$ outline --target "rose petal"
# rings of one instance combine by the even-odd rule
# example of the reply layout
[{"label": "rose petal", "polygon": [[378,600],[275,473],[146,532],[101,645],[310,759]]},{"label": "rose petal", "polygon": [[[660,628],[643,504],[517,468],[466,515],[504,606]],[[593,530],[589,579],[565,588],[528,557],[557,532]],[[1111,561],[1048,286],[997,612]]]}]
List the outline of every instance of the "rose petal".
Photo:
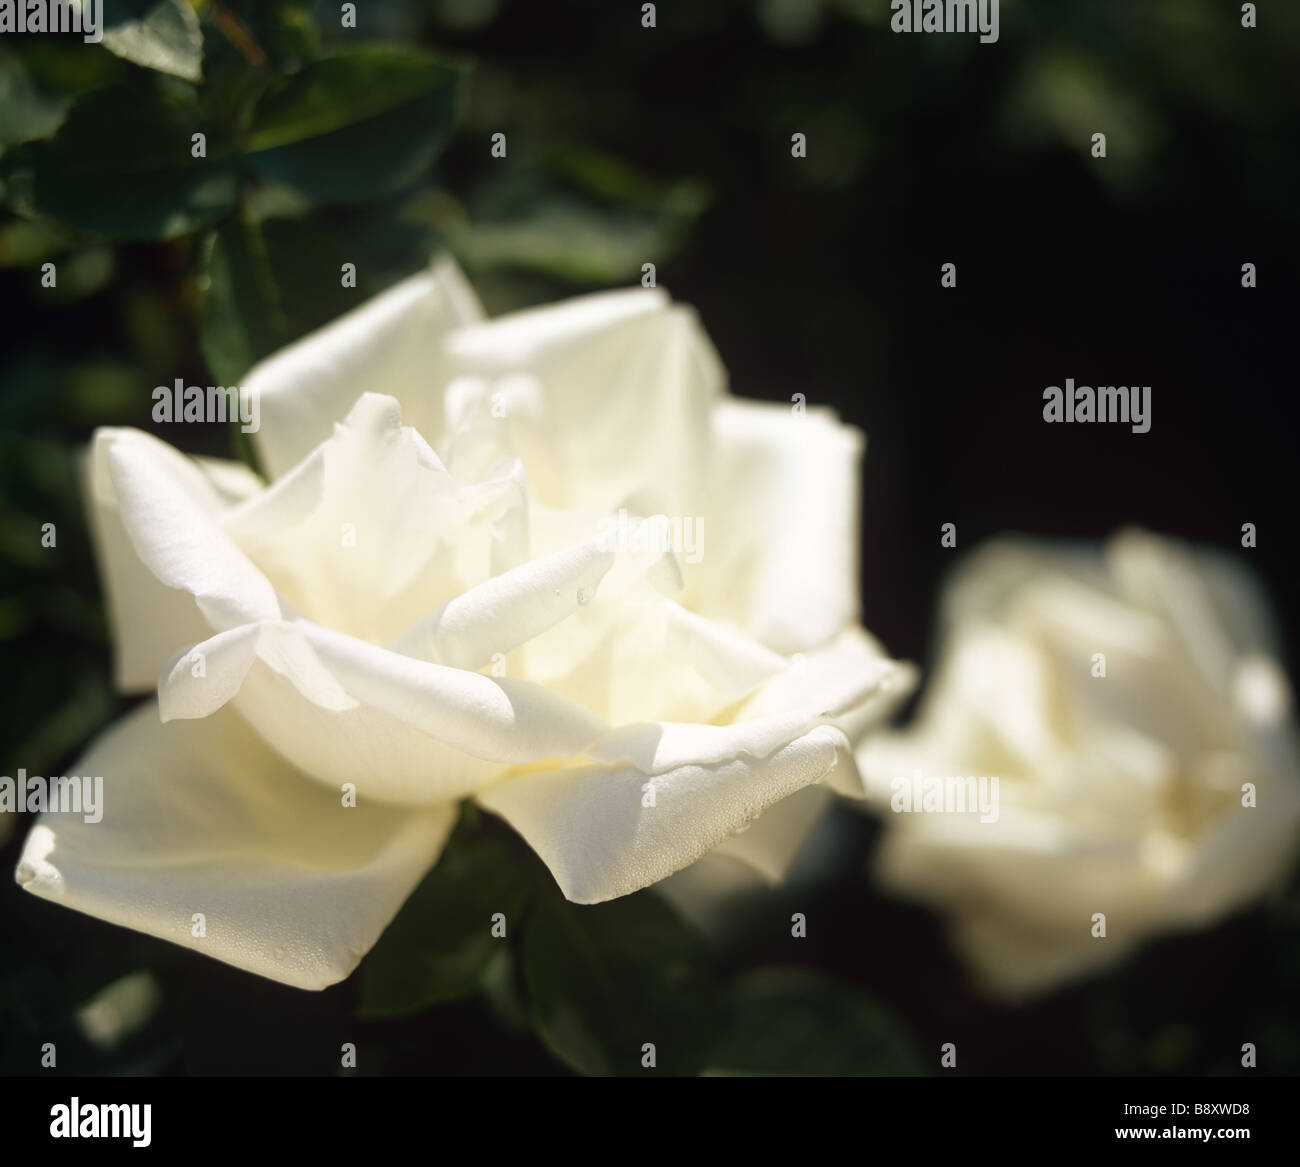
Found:
[{"label": "rose petal", "polygon": [[831,648],[808,654],[762,684],[737,710],[733,722],[717,724],[655,720],[623,725],[602,737],[586,753],[603,764],[629,763],[647,774],[657,774],[689,764],[717,764],[740,756],[761,759],[820,724],[854,728],[850,741],[875,717],[882,716],[890,708],[881,700],[888,695],[891,704],[909,691],[913,670],[874,652],[865,636],[846,634]]},{"label": "rose petal", "polygon": [[203,718],[215,712],[238,695],[254,662],[260,660],[279,676],[288,680],[303,700],[325,711],[342,712],[356,708],[360,703],[346,692],[318,657],[298,626],[286,623],[249,624],[216,635],[177,656],[159,681],[158,691],[161,720]]},{"label": "rose petal", "polygon": [[458,799],[478,789],[510,766],[578,755],[607,730],[603,721],[581,705],[530,681],[494,677],[420,660],[299,620],[252,625],[215,636],[178,656],[159,682],[160,709],[165,720],[207,717],[230,701],[271,747],[315,779],[331,787],[350,780],[368,797],[386,802],[425,805]]},{"label": "rose petal", "polygon": [[125,692],[153,688],[163,665],[179,651],[212,634],[213,628],[241,624],[245,615],[279,613],[271,588],[216,529],[222,514],[258,485],[256,478],[227,462],[189,459],[150,435],[130,429],[103,429],[97,432],[87,458],[85,479],[90,508],[92,534],[114,634],[116,681]]},{"label": "rose petal", "polygon": [[[95,436],[84,463],[84,483],[88,504],[91,535],[112,631],[115,684],[124,692],[144,692],[154,687],[163,664],[178,651],[210,635],[212,630],[190,594],[166,586],[141,560],[126,531],[108,467],[108,450],[123,430],[101,429]],[[215,509],[222,504],[222,496],[210,483],[196,489],[189,475],[198,468],[161,443],[177,472],[177,490],[190,488],[199,505]]]},{"label": "rose petal", "polygon": [[482,307],[452,259],[443,256],[430,269],[412,276],[258,364],[246,376],[243,387],[260,397],[261,425],[253,438],[263,466],[274,478],[286,472],[329,436],[334,423],[342,419],[363,391],[396,396],[421,428],[434,422],[443,338],[450,329],[482,318]]},{"label": "rose petal", "polygon": [[599,584],[616,559],[613,552],[604,551],[592,540],[539,558],[491,578],[464,592],[390,642],[390,649],[431,662],[470,670],[487,666],[494,657],[521,646],[578,610],[593,597]]},{"label": "rose petal", "polygon": [[833,791],[824,783],[817,785],[807,786],[772,806],[755,820],[747,830],[723,839],[708,855],[729,858],[745,864],[756,872],[770,885],[777,885],[784,881],[809,836],[834,800]]},{"label": "rose petal", "polygon": [[783,654],[805,651],[823,644],[858,619],[859,496],[863,438],[858,430],[842,425],[829,409],[812,409],[798,417],[786,406],[727,399],[716,406],[712,415],[711,477],[700,504],[706,520],[702,570],[688,575],[685,604],[703,615],[729,618],[762,643]]},{"label": "rose petal", "polygon": [[735,902],[740,896],[750,897],[785,881],[816,827],[835,799],[824,783],[803,788],[769,808],[747,829],[725,839],[699,860],[654,885],[654,890],[668,899],[678,911],[709,937],[722,937],[735,928],[739,918],[733,912]]},{"label": "rose petal", "polygon": [[[706,460],[709,407],[725,385],[725,371],[692,310],[672,303],[663,291],[635,289],[586,296],[509,315],[458,330],[446,338],[447,358],[456,378],[485,383],[485,391],[501,393],[510,450],[523,458],[538,501],[556,507],[577,506],[603,514],[643,487],[668,488],[661,508],[672,514],[682,514],[683,502],[703,485],[698,475]],[[533,393],[522,393],[521,378],[534,385]]]},{"label": "rose petal", "polygon": [[[348,976],[437,857],[455,819],[454,807],[393,810],[361,801],[347,808],[340,797],[282,763],[228,712],[202,721],[160,724],[155,706],[148,702],[108,730],[74,767],[75,774],[103,775],[103,821],[86,824],[81,814],[41,814],[30,832],[16,874],[29,892],[91,915],[186,946],[230,964],[300,988],[321,989]],[[196,913],[204,917],[205,937],[193,936]]]},{"label": "rose petal", "polygon": [[517,531],[510,516],[521,506],[522,482],[509,466],[493,481],[462,487],[448,473],[422,436],[404,423],[397,399],[368,392],[359,398],[328,440],[269,490],[228,514],[222,527],[264,573],[282,597],[315,622],[383,644],[442,603],[483,580],[501,559],[501,542],[526,542],[526,531]]},{"label": "rose petal", "polygon": [[304,622],[297,626],[346,691],[370,708],[376,709],[476,757],[511,764],[531,763],[541,758],[570,756],[581,752],[606,730],[602,721],[584,707],[526,681],[495,677],[418,660]]},{"label": "rose petal", "polygon": [[[827,726],[819,726],[763,759],[737,758],[718,765],[683,765],[650,778],[635,766],[594,766],[519,775],[478,793],[478,802],[506,819],[538,853],[568,899],[581,903],[596,903],[636,891],[692,863],[783,798],[824,778],[837,764],[849,758],[848,744],[840,732]],[[655,806],[643,806],[646,786],[654,792]]]},{"label": "rose petal", "polygon": [[[223,630],[254,621],[279,618],[281,607],[269,582],[219,528],[213,517],[216,507],[181,487],[178,471],[184,460],[163,444],[137,431],[120,431],[107,445],[107,465],[125,529],[140,559],[164,585],[190,593],[212,629]],[[196,467],[190,480],[196,485],[201,481]]]}]

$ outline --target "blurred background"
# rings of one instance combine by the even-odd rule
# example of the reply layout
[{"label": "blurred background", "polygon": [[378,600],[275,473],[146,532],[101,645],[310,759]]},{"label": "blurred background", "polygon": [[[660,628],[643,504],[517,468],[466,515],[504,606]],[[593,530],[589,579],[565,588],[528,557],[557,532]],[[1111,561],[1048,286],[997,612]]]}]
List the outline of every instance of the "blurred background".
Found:
[{"label": "blurred background", "polygon": [[[951,564],[1003,530],[1096,539],[1129,522],[1234,550],[1244,521],[1259,529],[1251,559],[1281,618],[1288,671],[1297,657],[1292,540],[1297,233],[1300,7],[1262,4],[1259,30],[1241,29],[1239,4],[1215,0],[1002,0],[997,44],[964,35],[893,35],[886,0],[667,0],[646,29],[640,3],[567,0],[363,0],[349,29],[336,3],[108,1],[104,44],[46,35],[0,39],[0,772],[63,773],[89,737],[129,704],[110,693],[108,636],[76,480],[76,457],[97,425],[139,425],[194,453],[247,456],[232,428],[153,425],[150,392],[159,383],[234,384],[251,363],[451,248],[492,313],[640,279],[645,262],[674,296],[696,306],[742,396],[830,405],[868,434],[864,493],[864,623],[897,655],[932,664],[934,599]],[[1203,933],[1154,942],[1113,972],[1015,1009],[977,996],[932,915],[874,891],[864,875],[876,841],[873,823],[845,811],[835,819],[837,865],[819,875],[818,926],[791,956],[786,911],[700,963],[696,1012],[726,1032],[720,1070],[905,1073],[931,1066],[939,1042],[957,1041],[966,1074],[1237,1074],[1240,1041],[1268,1041],[1275,1054],[1257,1073],[1300,1072],[1300,910],[1294,890]],[[352,980],[322,994],[303,994],[30,898],[0,878],[0,1072],[35,1073],[40,1042],[59,1042],[59,1073],[334,1073],[340,1039],[366,1043],[369,1073],[557,1073],[590,1067],[549,1047],[529,1023],[513,958],[474,961],[475,977],[430,999],[385,1004]],[[1152,385],[1152,429],[1043,425],[1041,392],[1065,381]],[[461,829],[487,847],[513,847],[495,824],[476,818]],[[12,871],[26,824],[15,823],[0,851],[0,869]],[[197,129],[208,135],[203,163],[175,147]],[[957,550],[939,546],[944,522],[957,524]],[[339,287],[345,262],[357,264],[357,289]],[[791,158],[791,134],[806,134],[807,158]],[[58,549],[41,548],[41,524],[53,522]],[[1093,133],[1107,134],[1107,158],[1090,156]],[[1258,288],[1241,287],[1245,262],[1258,265]],[[939,286],[946,262],[957,264],[957,288]],[[490,156],[494,133],[507,135],[507,158]]]}]

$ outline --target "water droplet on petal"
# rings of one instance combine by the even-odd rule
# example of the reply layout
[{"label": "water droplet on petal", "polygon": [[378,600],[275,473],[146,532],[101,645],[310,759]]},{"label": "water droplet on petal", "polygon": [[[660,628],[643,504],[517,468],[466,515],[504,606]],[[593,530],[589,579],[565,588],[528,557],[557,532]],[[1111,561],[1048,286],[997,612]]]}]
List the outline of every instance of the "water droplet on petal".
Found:
[{"label": "water droplet on petal", "polygon": [[15,875],[18,883],[22,884],[26,884],[30,882],[35,878],[36,872],[33,866],[25,860],[18,864]]}]

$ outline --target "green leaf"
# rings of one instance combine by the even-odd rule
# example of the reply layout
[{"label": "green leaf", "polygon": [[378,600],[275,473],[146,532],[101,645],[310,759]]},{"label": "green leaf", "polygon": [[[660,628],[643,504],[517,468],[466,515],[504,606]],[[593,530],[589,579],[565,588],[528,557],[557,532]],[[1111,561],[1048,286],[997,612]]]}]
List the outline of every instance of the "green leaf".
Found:
[{"label": "green leaf", "polygon": [[458,112],[465,70],[429,53],[407,49],[370,47],[315,61],[264,94],[256,111],[247,147],[251,168],[262,177],[295,188],[321,204],[378,199],[410,184],[432,165],[451,130]]},{"label": "green leaf", "polygon": [[58,127],[72,98],[43,90],[37,85],[20,59],[10,51],[4,50],[0,55],[0,148],[43,137],[53,132]]},{"label": "green leaf", "polygon": [[[77,229],[113,239],[172,239],[212,224],[231,212],[238,194],[238,174],[229,151],[200,114],[196,90],[184,82],[149,73],[127,83],[85,94],[76,101],[54,140],[29,144],[4,159],[11,192],[20,192],[24,211],[48,216]],[[192,134],[205,133],[207,157],[192,156]]]},{"label": "green leaf", "polygon": [[235,385],[256,361],[277,347],[282,335],[282,308],[259,228],[249,217],[240,217],[227,222],[207,239],[204,256],[206,292],[201,321],[201,341],[206,363],[221,385]]},{"label": "green leaf", "polygon": [[[281,296],[285,317],[286,333],[281,343],[298,338],[358,306],[378,289],[370,280],[371,265],[363,260],[352,234],[342,222],[324,221],[320,215],[301,219],[270,219],[261,224],[269,259]],[[347,261],[358,266],[356,288],[345,288],[342,283],[342,266]],[[399,275],[409,274],[413,256],[408,252],[405,266]]]},{"label": "green leaf", "polygon": [[[246,205],[239,218],[224,223],[213,235],[204,254],[207,293],[202,314],[201,339],[208,365],[221,384],[234,385],[258,360],[359,305],[374,288],[364,275],[371,266],[360,262],[362,252],[350,233],[341,233],[317,219],[259,221]],[[358,263],[364,272],[356,288],[344,288],[340,277],[344,261]]]},{"label": "green leaf", "polygon": [[[475,824],[468,818],[461,821],[435,867],[422,881],[362,964],[359,1015],[372,1018],[400,1016],[468,995],[477,989],[492,956],[502,948],[520,919],[541,873],[522,852],[517,840],[494,824]],[[493,915],[504,914],[507,938],[493,937]]]},{"label": "green leaf", "polygon": [[906,1029],[879,1003],[809,968],[778,967],[755,970],[738,979],[730,995],[729,1024],[710,1061],[710,1074],[829,1076],[908,1076],[924,1074],[924,1066]]},{"label": "green leaf", "polygon": [[79,42],[70,42],[58,37],[38,37],[19,42],[18,48],[0,42],[0,149],[47,137],[56,131],[76,97],[81,93],[105,84],[118,77],[124,67],[109,56],[86,51]]},{"label": "green leaf", "polygon": [[192,7],[184,0],[115,0],[107,14],[102,43],[112,54],[139,65],[197,83],[202,77],[203,38],[198,19]]},{"label": "green leaf", "polygon": [[[540,905],[526,927],[523,946],[523,967],[534,1027],[552,1052],[570,1067],[593,1076],[636,1073],[695,1074],[706,1064],[718,1017],[716,987],[706,947],[656,893],[644,892],[599,905],[573,905],[553,894]],[[654,1044],[656,1061],[654,1072],[642,1067],[643,1045]]]}]

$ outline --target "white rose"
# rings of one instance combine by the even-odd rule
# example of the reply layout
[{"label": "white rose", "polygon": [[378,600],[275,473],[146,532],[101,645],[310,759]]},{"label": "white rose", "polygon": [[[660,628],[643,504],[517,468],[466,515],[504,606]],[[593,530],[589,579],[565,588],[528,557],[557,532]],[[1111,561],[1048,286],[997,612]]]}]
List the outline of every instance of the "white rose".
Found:
[{"label": "white rose", "polygon": [[[1098,551],[1007,539],[983,547],[959,573],[944,595],[945,638],[939,663],[913,728],[866,743],[858,754],[863,776],[887,826],[879,866],[886,882],[935,905],[950,917],[957,944],[989,990],[1009,995],[1039,991],[1117,960],[1150,933],[1207,926],[1279,881],[1294,856],[1300,801],[1289,685],[1274,658],[1268,616],[1245,572],[1223,556],[1193,551],[1144,533],[1123,532]],[[906,812],[918,778],[998,778],[996,815],[961,812],[955,799],[944,813]],[[1093,920],[1104,914],[1105,938]]]},{"label": "white rose", "polygon": [[600,294],[488,321],[457,268],[444,260],[256,367],[245,382],[262,406],[258,447],[270,484],[237,465],[190,459],[138,430],[100,431],[90,453],[89,486],[123,689],[158,693],[94,743],[76,772],[104,776],[103,822],[50,813],[33,825],[17,874],[29,891],[293,985],[318,989],[348,975],[439,855],[463,797],[502,815],[541,856],[570,900],[594,903],[647,887],[709,854],[731,854],[775,879],[799,843],[790,830],[738,831],[797,792],[820,783],[862,796],[851,747],[913,680],[856,625],[860,435],[826,410],[793,411],[728,397],[721,364],[693,314],[655,289]]}]

